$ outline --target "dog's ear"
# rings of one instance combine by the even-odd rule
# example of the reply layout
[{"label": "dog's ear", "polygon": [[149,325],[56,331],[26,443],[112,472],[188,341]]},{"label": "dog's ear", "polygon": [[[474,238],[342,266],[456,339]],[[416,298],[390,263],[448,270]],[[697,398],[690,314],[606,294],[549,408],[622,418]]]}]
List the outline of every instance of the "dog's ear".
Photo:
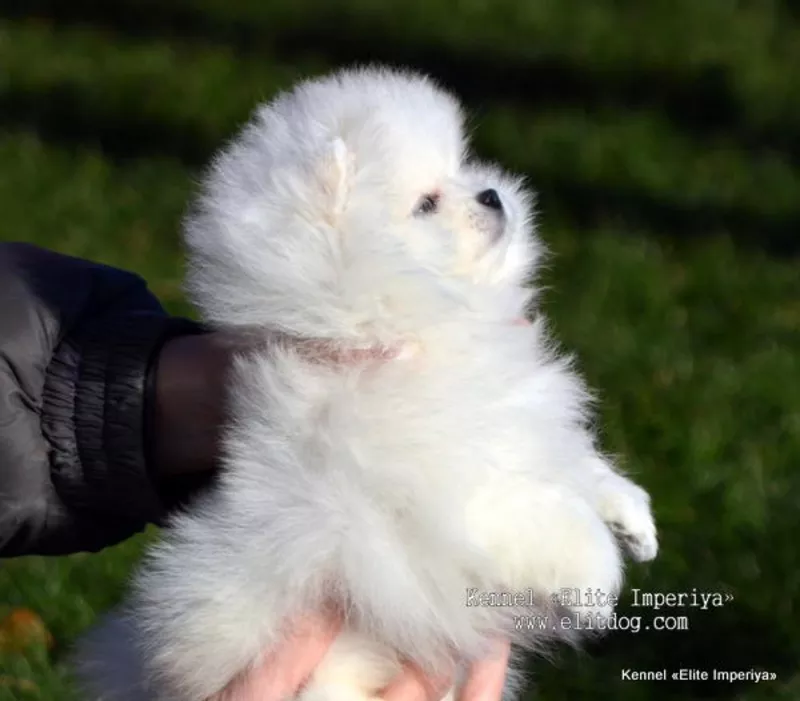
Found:
[{"label": "dog's ear", "polygon": [[346,205],[349,188],[349,182],[351,175],[351,155],[345,143],[342,139],[337,138],[329,144],[323,156],[319,175],[325,198],[328,204],[328,211],[333,224],[337,220]]}]

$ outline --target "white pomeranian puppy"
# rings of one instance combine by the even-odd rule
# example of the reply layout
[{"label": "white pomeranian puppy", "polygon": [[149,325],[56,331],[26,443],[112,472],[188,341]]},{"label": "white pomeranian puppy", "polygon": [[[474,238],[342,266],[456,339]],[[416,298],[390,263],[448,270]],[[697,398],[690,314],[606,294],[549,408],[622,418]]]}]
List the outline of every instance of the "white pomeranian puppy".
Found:
[{"label": "white pomeranian puppy", "polygon": [[[127,612],[90,643],[85,669],[95,680],[98,698],[113,700],[201,701],[213,696],[278,643],[286,620],[336,602],[346,614],[343,631],[302,693],[307,701],[364,701],[375,697],[408,658],[433,673],[454,661],[475,659],[495,634],[533,648],[554,632],[518,624],[522,616],[555,612],[553,595],[567,588],[615,595],[622,581],[621,542],[640,561],[654,557],[658,544],[648,496],[598,452],[587,412],[588,394],[569,362],[555,352],[540,315],[524,325],[535,292],[530,282],[542,248],[534,236],[530,200],[520,180],[470,158],[459,103],[425,77],[378,68],[347,71],[303,83],[259,109],[251,122],[216,160],[185,226],[190,261],[189,290],[206,320],[216,327],[280,333],[345,349],[401,344],[404,351],[398,359],[339,368],[313,361],[290,343],[240,360],[232,379],[231,422],[225,438],[225,469],[214,492],[176,518],[142,568]],[[610,614],[614,606],[603,596],[566,606],[582,616]],[[137,650],[138,661],[118,657],[123,638]]]}]

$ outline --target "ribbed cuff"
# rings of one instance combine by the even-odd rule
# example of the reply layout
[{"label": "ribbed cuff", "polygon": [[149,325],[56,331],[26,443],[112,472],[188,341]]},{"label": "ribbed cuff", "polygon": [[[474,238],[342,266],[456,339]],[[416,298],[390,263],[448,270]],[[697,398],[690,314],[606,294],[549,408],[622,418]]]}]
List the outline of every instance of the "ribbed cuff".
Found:
[{"label": "ribbed cuff", "polygon": [[71,508],[105,513],[116,518],[142,524],[162,522],[167,508],[147,470],[146,384],[150,365],[163,344],[171,337],[198,332],[199,326],[188,320],[149,312],[117,316],[81,329],[59,345],[48,368],[44,394],[42,426],[54,450],[51,461],[53,482],[63,501]]}]

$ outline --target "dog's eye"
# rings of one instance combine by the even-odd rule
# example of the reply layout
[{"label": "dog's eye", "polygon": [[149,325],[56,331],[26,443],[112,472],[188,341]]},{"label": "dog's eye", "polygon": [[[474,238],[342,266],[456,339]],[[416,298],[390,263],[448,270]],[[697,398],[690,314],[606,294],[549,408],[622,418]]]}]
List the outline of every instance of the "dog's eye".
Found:
[{"label": "dog's eye", "polygon": [[425,215],[434,213],[438,207],[440,196],[438,193],[431,193],[423,196],[419,202],[414,212],[416,215]]}]

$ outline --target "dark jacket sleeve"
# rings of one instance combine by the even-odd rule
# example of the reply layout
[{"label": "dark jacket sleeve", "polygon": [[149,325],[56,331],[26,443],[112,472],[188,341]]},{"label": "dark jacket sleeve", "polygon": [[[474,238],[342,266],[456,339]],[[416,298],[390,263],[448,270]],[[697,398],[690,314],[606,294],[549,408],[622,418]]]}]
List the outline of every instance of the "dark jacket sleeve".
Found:
[{"label": "dark jacket sleeve", "polygon": [[167,315],[141,278],[133,274],[22,244],[0,243],[0,556],[94,551],[121,541],[164,517],[165,505],[148,473],[146,454],[148,369],[158,349],[171,336],[199,331],[198,325]]}]

